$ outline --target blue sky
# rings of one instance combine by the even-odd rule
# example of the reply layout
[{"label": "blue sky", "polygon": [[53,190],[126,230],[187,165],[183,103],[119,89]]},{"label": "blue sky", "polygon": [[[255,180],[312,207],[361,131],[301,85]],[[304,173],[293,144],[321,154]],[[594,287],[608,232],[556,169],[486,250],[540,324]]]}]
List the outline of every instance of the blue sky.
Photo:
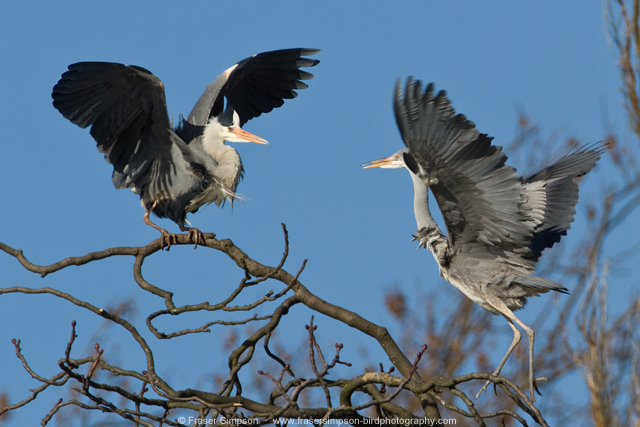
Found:
[{"label": "blue sky", "polygon": [[[31,261],[40,265],[114,246],[141,246],[158,237],[158,232],[143,224],[139,199],[129,191],[116,191],[111,184],[111,170],[88,133],[67,121],[51,106],[51,89],[70,63],[92,60],[119,62],[147,67],[164,82],[170,117],[187,114],[208,83],[236,61],[259,52],[290,47],[321,48],[315,77],[295,100],[246,124],[245,129],[270,141],[270,145],[236,144],[247,172],[237,191],[247,200],[218,210],[212,206],[190,217],[194,226],[232,240],[260,263],[276,265],[282,252],[281,222],[289,227],[291,255],[285,268],[295,273],[304,258],[310,260],[300,280],[317,295],[381,324],[393,323],[382,307],[384,290],[396,285],[410,292],[416,283],[429,288],[445,286],[429,253],[417,250],[410,236],[415,230],[410,179],[404,171],[361,170],[361,163],[389,155],[402,147],[392,112],[391,96],[396,79],[414,76],[446,90],[455,107],[503,146],[514,139],[519,108],[541,127],[542,138],[558,138],[558,146],[569,135],[587,143],[605,136],[604,110],[614,131],[629,139],[615,58],[607,44],[601,2],[450,2],[414,1],[377,4],[362,1],[292,2],[147,2],[23,2],[0,4],[0,120],[4,135],[0,162],[0,241],[22,250]],[[36,384],[20,366],[10,340],[20,338],[24,354],[42,376],[53,376],[68,339],[70,321],[79,321],[76,358],[90,350],[100,319],[51,296],[0,296],[0,391],[9,390],[11,401],[22,400]],[[144,294],[132,279],[130,258],[110,259],[79,268],[72,267],[43,279],[22,269],[14,258],[0,253],[0,286],[55,287],[101,307],[134,298],[141,313],[162,309],[161,301]],[[147,260],[145,270],[148,281],[175,292],[178,303],[213,301],[231,291],[241,279],[230,261],[215,251],[178,247]],[[327,342],[358,340],[344,350],[345,358],[357,359],[357,345],[375,347],[374,343],[320,316],[315,322],[326,327]],[[50,391],[11,417],[14,424],[39,422],[59,396]],[[187,387],[199,378],[194,372],[180,372],[176,361],[191,340],[158,344],[158,351],[169,350],[177,359],[159,358]],[[609,165],[606,159],[582,184],[581,201],[596,193]],[[301,308],[291,320],[302,332],[292,335],[291,346],[298,346],[311,313]],[[619,302],[638,294],[630,285],[635,273],[629,280],[617,276]],[[218,329],[193,339],[195,343],[215,345]],[[523,321],[534,319],[539,305],[535,302],[520,314]],[[127,362],[132,369],[144,369],[138,350]],[[622,232],[611,247],[631,245]],[[584,218],[578,214],[573,233],[584,231]],[[503,329],[505,349],[512,334],[505,324]],[[171,231],[178,231],[173,222],[158,221]],[[125,337],[119,344],[125,348],[133,343]]]}]

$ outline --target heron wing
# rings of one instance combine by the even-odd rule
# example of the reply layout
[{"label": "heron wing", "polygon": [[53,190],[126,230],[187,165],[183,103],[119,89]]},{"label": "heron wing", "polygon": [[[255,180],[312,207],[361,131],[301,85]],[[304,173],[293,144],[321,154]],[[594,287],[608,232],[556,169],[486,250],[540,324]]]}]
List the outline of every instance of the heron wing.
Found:
[{"label": "heron wing", "polygon": [[420,81],[408,79],[403,98],[400,82],[397,82],[394,100],[394,108],[397,122],[405,144],[421,167],[422,177],[432,190],[442,213],[451,247],[454,251],[466,243],[478,242],[490,246],[497,246],[507,249],[528,248],[533,232],[533,223],[525,217],[521,209],[523,201],[522,186],[515,169],[505,164],[507,158],[500,147],[491,145],[492,138],[478,132],[474,124],[461,114],[456,114],[444,91],[435,95],[433,85],[429,85],[423,94]]},{"label": "heron wing", "polygon": [[285,99],[291,99],[297,96],[296,90],[304,89],[308,87],[303,81],[313,78],[313,74],[299,69],[303,67],[312,67],[318,64],[320,60],[313,60],[302,56],[318,54],[319,49],[294,48],[261,53],[242,60],[223,72],[214,82],[209,85],[194,107],[186,120],[196,125],[204,125],[210,117],[217,117],[223,113],[225,96],[229,107],[239,115],[241,128],[248,120],[259,116],[283,105]]},{"label": "heron wing", "polygon": [[69,66],[53,89],[53,105],[63,116],[82,128],[91,127],[90,133],[96,141],[99,150],[114,168],[113,181],[117,189],[131,188],[143,197],[144,202],[182,193],[194,185],[186,171],[193,160],[187,145],[172,132],[167,111],[163,84],[155,75],[141,67],[101,62],[80,62]]},{"label": "heron wing", "polygon": [[523,187],[527,198],[525,206],[529,210],[528,215],[535,220],[534,234],[530,248],[531,252],[528,256],[533,259],[538,259],[544,249],[552,247],[555,243],[559,242],[562,236],[566,235],[574,218],[579,188],[575,179],[588,173],[594,168],[605,148],[600,144],[592,146],[584,146],[571,150],[561,158],[550,166],[523,180]]}]

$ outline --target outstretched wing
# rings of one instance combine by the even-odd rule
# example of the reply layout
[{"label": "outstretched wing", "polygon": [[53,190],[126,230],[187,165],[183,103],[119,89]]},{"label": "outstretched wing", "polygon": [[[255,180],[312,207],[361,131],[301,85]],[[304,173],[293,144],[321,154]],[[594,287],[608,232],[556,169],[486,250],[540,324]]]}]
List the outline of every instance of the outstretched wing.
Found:
[{"label": "outstretched wing", "polygon": [[188,148],[172,131],[167,111],[163,84],[155,75],[141,67],[102,62],[80,62],[69,66],[53,89],[53,106],[60,111],[64,117],[83,128],[91,126],[91,134],[96,141],[98,149],[105,155],[105,159],[114,167],[113,182],[117,189],[132,188],[146,200],[166,197],[187,191],[192,184],[192,179],[185,171],[189,167],[190,155]]},{"label": "outstretched wing", "polygon": [[478,132],[474,123],[461,114],[456,114],[444,91],[435,94],[433,85],[429,85],[423,94],[421,81],[414,81],[410,78],[407,82],[404,97],[398,80],[394,98],[394,108],[397,122],[404,142],[421,167],[421,177],[431,189],[442,213],[451,247],[454,252],[467,243],[479,243],[511,250],[528,247],[533,233],[533,223],[523,214],[521,207],[523,200],[521,181],[517,176],[515,169],[505,164],[507,158],[500,147],[491,145],[492,138]]},{"label": "outstretched wing", "polygon": [[574,219],[575,207],[578,201],[578,184],[574,179],[583,176],[593,169],[604,150],[604,146],[597,144],[592,146],[585,146],[570,150],[567,154],[550,166],[523,180],[523,188],[525,192],[526,200],[525,206],[528,210],[527,215],[533,219],[535,224],[534,233],[530,249],[531,253],[526,257],[537,260],[545,248],[551,248],[555,243],[559,242],[562,236],[566,235]]},{"label": "outstretched wing", "polygon": [[209,84],[193,108],[187,119],[191,124],[202,126],[206,124],[210,117],[218,117],[223,113],[225,96],[227,100],[227,107],[225,111],[231,113],[231,109],[237,113],[240,119],[240,123],[235,123],[241,127],[249,120],[259,116],[283,105],[285,99],[291,99],[297,96],[296,90],[304,89],[309,86],[302,81],[313,78],[313,74],[299,69],[303,67],[312,67],[318,64],[320,60],[313,60],[302,56],[318,54],[319,49],[294,48],[261,53],[242,60],[223,72],[213,83]]}]

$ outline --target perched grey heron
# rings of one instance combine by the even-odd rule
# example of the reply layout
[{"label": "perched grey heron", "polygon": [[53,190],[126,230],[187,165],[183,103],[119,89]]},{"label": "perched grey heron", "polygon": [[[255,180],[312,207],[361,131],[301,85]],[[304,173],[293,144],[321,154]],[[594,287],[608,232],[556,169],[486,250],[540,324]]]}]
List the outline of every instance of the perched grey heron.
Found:
[{"label": "perched grey heron", "polygon": [[[531,399],[535,402],[533,366],[534,331],[517,318],[513,312],[524,307],[527,297],[553,291],[569,293],[565,287],[549,279],[534,275],[535,265],[544,249],[553,247],[570,228],[578,198],[578,185],[574,180],[592,170],[604,150],[602,145],[574,149],[550,166],[527,178],[518,177],[514,168],[505,164],[507,159],[501,147],[490,144],[493,138],[478,132],[474,123],[461,114],[456,114],[444,90],[436,94],[431,83],[423,93],[421,82],[409,78],[403,96],[400,81],[395,85],[394,108],[397,124],[406,147],[386,158],[363,164],[365,168],[406,168],[410,173],[414,188],[414,211],[418,229],[415,239],[432,253],[444,278],[474,302],[490,312],[503,315],[513,330],[514,338],[507,352],[493,374],[498,375],[521,337],[517,324],[527,333],[529,340],[529,388]],[[448,235],[443,234],[429,210],[428,188],[439,205]],[[488,387],[488,381],[477,396]]]},{"label": "perched grey heron", "polygon": [[228,199],[231,203],[238,198],[236,190],[243,173],[242,162],[236,150],[223,142],[251,142],[266,144],[266,140],[240,129],[246,122],[283,105],[285,99],[295,98],[298,90],[309,87],[301,80],[311,79],[314,75],[299,68],[316,66],[320,61],[302,57],[318,53],[319,49],[294,48],[261,53],[242,60],[226,70],[207,87],[186,119],[181,116],[176,128],[172,128],[167,109],[163,84],[158,77],[142,67],[102,62],[81,62],[70,65],[52,91],[53,105],[63,116],[82,128],[91,127],[90,133],[96,141],[98,149],[113,166],[113,184],[118,189],[128,188],[140,196],[142,205],[145,210],[144,221],[161,232],[163,245],[175,243],[176,236],[153,223],[148,217],[151,212],[161,218],[169,218],[179,226],[181,231],[189,231],[189,239],[197,245],[203,237],[198,229],[185,227],[186,215],[195,212],[204,205],[215,203],[218,207]]}]

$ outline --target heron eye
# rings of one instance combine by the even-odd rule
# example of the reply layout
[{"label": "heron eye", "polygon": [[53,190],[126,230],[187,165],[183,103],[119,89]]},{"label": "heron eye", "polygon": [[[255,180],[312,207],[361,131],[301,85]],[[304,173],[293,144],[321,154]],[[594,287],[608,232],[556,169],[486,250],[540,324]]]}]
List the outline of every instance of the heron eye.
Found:
[{"label": "heron eye", "polygon": [[229,132],[232,132],[233,131],[233,127],[232,126],[228,126],[227,128]]}]

